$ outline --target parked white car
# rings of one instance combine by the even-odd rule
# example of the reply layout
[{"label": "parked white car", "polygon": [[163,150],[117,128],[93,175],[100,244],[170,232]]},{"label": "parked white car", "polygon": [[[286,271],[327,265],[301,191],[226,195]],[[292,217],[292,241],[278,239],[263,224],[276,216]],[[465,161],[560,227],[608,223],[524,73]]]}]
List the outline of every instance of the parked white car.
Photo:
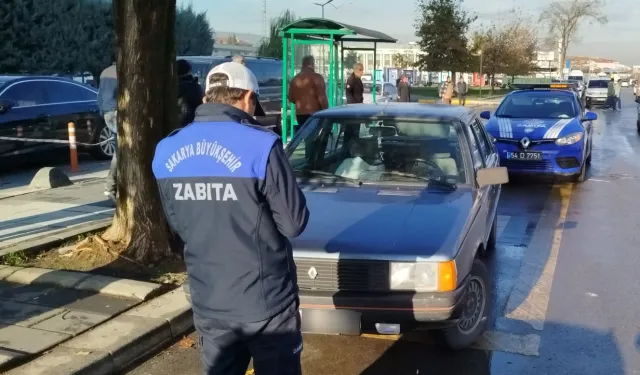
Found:
[{"label": "parked white car", "polygon": [[597,78],[589,79],[584,96],[585,96],[585,104],[588,109],[594,104],[598,103],[601,104],[605,104],[607,99],[608,85],[609,79]]},{"label": "parked white car", "polygon": [[[378,81],[376,88],[376,103],[397,102],[398,98],[397,89],[395,84],[388,82],[384,82]],[[363,97],[363,103],[373,103],[373,85],[372,81],[363,81],[364,90]]]}]

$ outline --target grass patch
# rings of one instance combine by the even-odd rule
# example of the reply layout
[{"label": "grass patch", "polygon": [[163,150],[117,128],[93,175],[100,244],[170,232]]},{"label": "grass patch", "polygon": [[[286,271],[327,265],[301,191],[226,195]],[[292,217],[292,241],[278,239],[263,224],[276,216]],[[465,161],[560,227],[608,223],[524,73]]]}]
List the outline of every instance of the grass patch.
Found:
[{"label": "grass patch", "polygon": [[17,267],[25,267],[29,265],[32,259],[23,251],[17,251],[0,257],[0,263],[5,265]]},{"label": "grass patch", "polygon": [[[422,96],[428,98],[438,98],[438,88],[434,86],[428,87],[411,87],[411,94],[413,95]],[[491,96],[499,96],[504,95],[511,91],[507,89],[494,89],[493,94],[489,88],[483,88],[482,93],[482,98],[487,98]],[[480,98],[480,92],[479,88],[469,88],[467,98]]]}]

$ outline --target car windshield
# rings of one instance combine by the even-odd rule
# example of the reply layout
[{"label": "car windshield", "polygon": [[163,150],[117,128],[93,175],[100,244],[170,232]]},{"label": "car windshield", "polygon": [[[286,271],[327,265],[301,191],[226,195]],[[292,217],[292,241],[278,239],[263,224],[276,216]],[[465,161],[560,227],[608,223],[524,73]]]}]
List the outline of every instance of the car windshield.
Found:
[{"label": "car windshield", "polygon": [[608,81],[604,80],[593,80],[588,82],[588,88],[607,88],[608,86]]},{"label": "car windshield", "polygon": [[312,118],[286,148],[290,163],[299,178],[315,178],[340,183],[375,184],[424,184],[441,186],[466,183],[466,176],[460,149],[459,135],[453,122],[435,119],[427,120],[402,121],[394,119]]},{"label": "car windshield", "polygon": [[552,119],[571,118],[576,117],[578,112],[576,106],[575,99],[571,94],[564,92],[542,91],[538,92],[532,91],[528,92],[517,93],[507,96],[496,111],[496,117],[523,118],[548,118]]},{"label": "car windshield", "polygon": [[582,82],[583,78],[580,76],[569,76],[568,79],[570,81]]}]

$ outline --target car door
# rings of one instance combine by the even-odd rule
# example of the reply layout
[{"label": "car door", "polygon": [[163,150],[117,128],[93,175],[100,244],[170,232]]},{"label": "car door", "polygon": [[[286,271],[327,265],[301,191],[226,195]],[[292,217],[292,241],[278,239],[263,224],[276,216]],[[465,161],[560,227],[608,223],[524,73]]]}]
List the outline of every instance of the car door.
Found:
[{"label": "car door", "polygon": [[[2,124],[1,135],[11,137],[19,137],[37,139],[47,139],[50,135],[51,125],[49,117],[48,109],[46,105],[48,100],[45,90],[39,81],[35,80],[31,81],[19,81],[6,87],[0,94],[0,99],[7,99],[15,102],[15,106],[4,114],[0,115]],[[36,142],[27,142],[3,141],[0,147],[0,154],[6,155],[33,152],[52,147],[50,143]]]},{"label": "car door", "polygon": [[[91,143],[93,131],[97,125],[96,118],[99,114],[99,110],[97,104],[97,92],[90,88],[73,82],[50,80],[43,83],[49,98],[49,110],[52,127],[52,138],[59,140],[68,140],[68,123],[73,122],[75,126],[77,142],[86,143]],[[62,143],[62,147],[69,147]]]},{"label": "car door", "polygon": [[[488,168],[499,166],[499,159],[495,145],[491,141],[482,124],[478,118],[474,116],[470,124],[470,129],[475,139],[479,153],[483,161],[483,167]],[[486,194],[485,200],[486,209],[481,211],[486,217],[484,219],[487,225],[487,234],[491,228],[497,207],[501,185],[489,185],[481,188],[482,194]]]}]

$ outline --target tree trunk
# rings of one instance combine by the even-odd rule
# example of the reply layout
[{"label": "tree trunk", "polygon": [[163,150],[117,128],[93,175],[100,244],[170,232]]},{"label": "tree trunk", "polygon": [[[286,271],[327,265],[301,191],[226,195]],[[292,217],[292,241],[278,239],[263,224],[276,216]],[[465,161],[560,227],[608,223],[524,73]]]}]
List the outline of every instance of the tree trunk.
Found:
[{"label": "tree trunk", "polygon": [[156,145],[175,124],[177,82],[174,70],[175,57],[174,28],[176,1],[115,0],[113,4],[116,35],[118,87],[118,127],[117,206],[113,224],[104,236],[107,240],[120,241],[126,245],[126,253],[137,260],[146,263],[154,263],[171,254],[170,249],[169,232],[151,167]]}]

